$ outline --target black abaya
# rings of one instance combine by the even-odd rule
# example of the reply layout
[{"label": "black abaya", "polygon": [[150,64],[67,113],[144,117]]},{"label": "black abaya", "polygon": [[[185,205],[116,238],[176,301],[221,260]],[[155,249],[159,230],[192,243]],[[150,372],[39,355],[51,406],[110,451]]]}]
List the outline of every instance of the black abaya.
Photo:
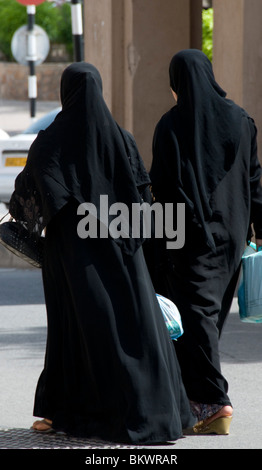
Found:
[{"label": "black abaya", "polygon": [[43,416],[52,420],[54,429],[61,430],[77,435],[138,443],[163,442],[180,438],[183,428],[193,423],[173,347],[168,335],[145,263],[141,247],[133,256],[125,255],[112,239],[82,239],[77,236],[76,226],[79,219],[76,215],[77,203],[69,202],[48,225],[46,237],[46,253],[43,268],[43,275],[48,321],[48,334],[45,366],[38,383],[35,400],[34,416]]},{"label": "black abaya", "polygon": [[170,63],[170,84],[178,96],[178,104],[163,116],[156,127],[153,145],[153,160],[150,174],[154,196],[162,203],[185,203],[185,244],[182,249],[166,250],[157,269],[152,270],[155,289],[175,302],[181,314],[185,335],[175,344],[187,393],[191,401],[202,404],[230,405],[227,382],[221,373],[218,342],[223,325],[230,308],[238,278],[242,255],[249,232],[250,223],[254,223],[257,239],[262,237],[262,205],[261,168],[257,158],[256,129],[253,121],[241,108],[225,98],[225,94],[215,82],[211,65],[206,56],[200,51],[181,51]]},{"label": "black abaya", "polygon": [[79,238],[77,231],[78,222],[77,209],[80,203],[90,203],[96,210],[98,226],[108,215],[107,231],[111,220],[104,207],[100,207],[100,196],[105,196],[109,208],[116,203],[122,203],[132,214],[132,203],[140,204],[150,181],[132,136],[117,125],[103,100],[101,75],[91,64],[77,63],[66,68],[61,78],[61,92],[62,110],[49,128],[39,134],[30,149],[26,166],[16,179],[14,192],[10,202],[10,212],[15,219],[23,222],[30,232],[47,227],[43,276],[48,322],[48,332],[45,365],[36,390],[34,414],[51,420],[53,428],[78,435],[139,443],[167,441],[179,438],[183,428],[193,424],[190,407],[181,378],[180,368],[155,295],[142,252],[143,235],[131,238],[131,224],[120,238]]}]

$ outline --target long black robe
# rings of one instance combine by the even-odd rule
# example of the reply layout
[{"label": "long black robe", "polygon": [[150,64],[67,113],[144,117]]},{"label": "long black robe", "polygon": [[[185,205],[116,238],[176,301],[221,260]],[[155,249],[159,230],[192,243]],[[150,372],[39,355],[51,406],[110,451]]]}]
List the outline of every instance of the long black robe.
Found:
[{"label": "long black robe", "polygon": [[67,204],[51,222],[47,228],[46,240],[47,244],[43,272],[44,285],[48,318],[48,334],[45,366],[38,383],[35,400],[34,415],[47,417],[53,421],[53,428],[78,435],[98,437],[111,440],[136,443],[163,442],[179,438],[184,427],[192,422],[188,403],[179,372],[179,367],[156,300],[141,248],[132,256],[126,255],[111,239],[80,239],[75,228],[78,221],[76,214],[76,203]]},{"label": "long black robe", "polygon": [[17,178],[10,204],[10,212],[18,220],[24,221],[30,231],[46,226],[46,239],[43,278],[47,312],[48,330],[45,364],[36,389],[34,415],[51,419],[55,430],[60,430],[77,435],[135,443],[155,443],[178,439],[182,434],[182,429],[194,422],[181,377],[179,365],[160,310],[144,259],[142,248],[143,238],[118,238],[80,238],[77,228],[82,216],[76,214],[80,202],[92,203],[97,208],[97,222],[103,219],[99,204],[99,195],[107,195],[109,204],[123,201],[130,210],[131,204],[140,202],[149,180],[132,136],[117,126],[104,103],[101,92],[101,79],[96,69],[89,64],[79,63],[68,67],[63,74],[61,84],[62,111],[53,124],[45,131],[40,133],[30,150],[26,167]]},{"label": "long black robe", "polygon": [[185,203],[185,246],[181,249],[166,250],[162,242],[158,241],[162,250],[157,263],[151,270],[155,288],[175,302],[180,311],[185,335],[175,344],[188,396],[191,400],[199,403],[229,405],[228,383],[221,373],[218,342],[224,322],[230,308],[238,278],[242,254],[250,231],[250,222],[254,224],[257,238],[262,238],[262,207],[261,168],[257,158],[256,129],[254,122],[241,108],[225,98],[225,94],[214,81],[211,65],[205,55],[199,51],[181,51],[171,62],[170,71],[171,86],[178,96],[178,104],[163,116],[156,127],[153,144],[153,160],[150,175],[155,199],[163,203],[173,202],[175,211],[177,203]]}]

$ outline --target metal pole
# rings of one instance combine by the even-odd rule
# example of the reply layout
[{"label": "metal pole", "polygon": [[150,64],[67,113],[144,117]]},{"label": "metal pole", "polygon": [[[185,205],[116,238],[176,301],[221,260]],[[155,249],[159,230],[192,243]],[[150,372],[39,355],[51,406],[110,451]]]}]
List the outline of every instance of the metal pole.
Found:
[{"label": "metal pole", "polygon": [[76,62],[80,62],[84,60],[83,47],[83,31],[82,8],[81,0],[71,0],[71,12],[72,28],[72,32],[74,43],[74,59]]},{"label": "metal pole", "polygon": [[28,88],[28,95],[30,102],[30,114],[32,118],[36,116],[36,108],[37,86],[37,80],[35,72],[35,64],[37,56],[36,45],[36,37],[34,33],[35,17],[35,12],[36,8],[34,4],[27,6],[28,24],[28,28],[27,51],[27,58],[29,67]]}]

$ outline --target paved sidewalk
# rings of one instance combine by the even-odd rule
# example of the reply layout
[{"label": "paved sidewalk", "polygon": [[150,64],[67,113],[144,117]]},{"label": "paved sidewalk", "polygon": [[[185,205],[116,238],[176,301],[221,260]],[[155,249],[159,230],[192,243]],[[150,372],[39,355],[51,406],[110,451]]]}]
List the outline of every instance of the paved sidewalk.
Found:
[{"label": "paved sidewalk", "polygon": [[[60,435],[39,435],[29,430],[33,420],[32,411],[35,387],[43,365],[46,334],[46,318],[41,275],[41,271],[36,269],[0,269],[0,411],[0,449],[37,448],[41,449],[54,448],[130,448],[139,448],[135,446],[125,446],[102,442],[98,440],[76,439]],[[262,401],[261,397],[262,383],[261,365],[262,359],[262,324],[242,324],[239,319],[237,303],[235,298],[220,345],[222,364],[222,369],[229,382],[229,391],[234,407],[234,415],[229,436],[188,436],[166,446],[146,446],[147,449],[167,449],[171,450],[192,449],[262,449],[262,426],[261,421]]]}]

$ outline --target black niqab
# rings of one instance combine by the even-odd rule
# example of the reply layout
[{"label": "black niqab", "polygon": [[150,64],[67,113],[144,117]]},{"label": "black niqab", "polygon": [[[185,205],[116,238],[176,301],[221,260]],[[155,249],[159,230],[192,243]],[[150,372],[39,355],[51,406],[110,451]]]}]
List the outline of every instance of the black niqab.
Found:
[{"label": "black niqab", "polygon": [[[131,215],[131,203],[141,203],[141,199],[138,189],[149,184],[149,179],[133,138],[128,132],[120,128],[113,118],[103,98],[101,76],[95,67],[88,63],[81,62],[73,64],[66,68],[61,77],[61,96],[62,110],[57,116],[55,120],[45,131],[41,131],[31,146],[26,166],[18,176],[15,183],[15,189],[10,202],[10,213],[18,220],[26,221],[29,231],[33,230],[37,224],[41,229],[49,223],[52,218],[66,203],[71,198],[75,198],[79,203],[88,202],[96,206],[99,220],[100,216],[100,195],[108,195],[108,207],[117,202],[126,204]],[[127,253],[133,253],[143,240],[129,237],[116,240]]]},{"label": "black niqab", "polygon": [[163,165],[173,171],[173,186],[190,208],[197,220],[203,227],[208,245],[215,250],[213,238],[208,226],[208,222],[212,215],[212,195],[218,185],[233,165],[237,152],[240,140],[241,120],[245,112],[233,102],[225,98],[226,94],[215,81],[211,63],[205,54],[198,50],[190,49],[181,51],[172,58],[169,69],[170,85],[178,97],[177,103],[159,122],[154,135],[153,161],[150,173],[152,184],[157,186],[160,172]]}]

